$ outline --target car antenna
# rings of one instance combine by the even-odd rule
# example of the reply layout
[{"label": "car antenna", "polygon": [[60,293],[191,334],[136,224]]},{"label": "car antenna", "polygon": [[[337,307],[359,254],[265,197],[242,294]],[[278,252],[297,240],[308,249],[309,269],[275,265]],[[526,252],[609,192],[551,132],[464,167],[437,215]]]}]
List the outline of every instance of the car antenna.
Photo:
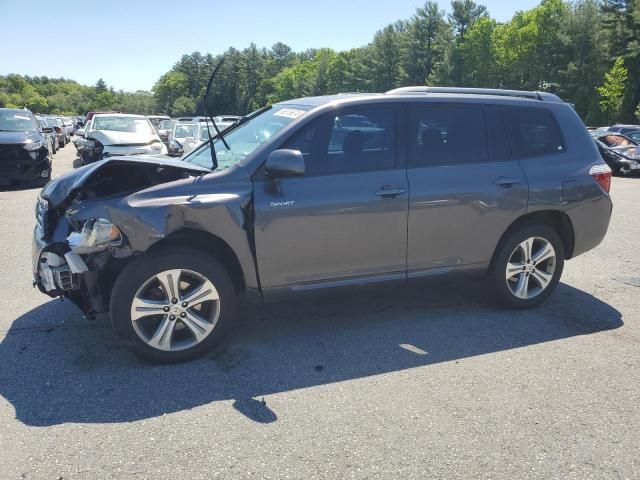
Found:
[{"label": "car antenna", "polygon": [[[210,94],[211,89],[215,76],[224,63],[226,57],[222,56],[222,57],[214,69],[209,79],[203,99],[204,111],[207,119],[210,119],[218,137],[221,139],[226,149],[230,151],[230,147],[222,135],[207,107],[207,98]],[[213,139],[209,127],[209,123],[206,122],[208,136],[209,138],[210,148],[212,163],[212,169],[216,169],[218,165],[214,146],[212,141]]]}]

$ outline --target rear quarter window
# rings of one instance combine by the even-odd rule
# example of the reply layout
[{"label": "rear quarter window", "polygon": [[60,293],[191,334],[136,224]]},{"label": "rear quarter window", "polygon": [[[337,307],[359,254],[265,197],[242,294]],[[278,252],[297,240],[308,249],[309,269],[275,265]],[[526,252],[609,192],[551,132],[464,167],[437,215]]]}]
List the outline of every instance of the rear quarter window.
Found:
[{"label": "rear quarter window", "polygon": [[510,108],[502,110],[502,114],[509,132],[514,152],[519,158],[526,158],[553,155],[565,152],[566,147],[559,127],[552,112],[543,108]]}]

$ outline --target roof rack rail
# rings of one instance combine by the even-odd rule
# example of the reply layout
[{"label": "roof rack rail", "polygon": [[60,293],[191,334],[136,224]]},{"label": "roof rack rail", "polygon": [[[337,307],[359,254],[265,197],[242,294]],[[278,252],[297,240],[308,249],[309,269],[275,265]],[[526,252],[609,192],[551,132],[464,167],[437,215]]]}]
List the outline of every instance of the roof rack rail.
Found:
[{"label": "roof rack rail", "polygon": [[415,86],[411,87],[406,87],[398,88],[385,93],[389,95],[418,94],[455,94],[478,95],[490,95],[525,98],[542,101],[557,102],[565,103],[556,95],[546,92],[497,89],[473,88],[446,87]]}]

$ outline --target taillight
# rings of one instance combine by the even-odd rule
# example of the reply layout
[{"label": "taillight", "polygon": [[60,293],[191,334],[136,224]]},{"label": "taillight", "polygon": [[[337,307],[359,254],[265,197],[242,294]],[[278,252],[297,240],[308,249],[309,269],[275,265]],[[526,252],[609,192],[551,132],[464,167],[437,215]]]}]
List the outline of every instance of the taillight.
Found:
[{"label": "taillight", "polygon": [[612,170],[608,165],[604,164],[600,164],[592,166],[589,173],[607,194],[610,192],[612,176]]}]

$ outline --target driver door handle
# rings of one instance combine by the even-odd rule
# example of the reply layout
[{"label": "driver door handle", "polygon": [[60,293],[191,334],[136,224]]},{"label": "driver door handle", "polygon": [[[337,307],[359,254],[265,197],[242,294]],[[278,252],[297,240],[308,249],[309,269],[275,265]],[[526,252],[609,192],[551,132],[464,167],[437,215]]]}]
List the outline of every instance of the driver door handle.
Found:
[{"label": "driver door handle", "polygon": [[518,178],[514,178],[501,176],[495,180],[495,185],[507,187],[509,187],[520,183],[520,179]]},{"label": "driver door handle", "polygon": [[406,189],[402,187],[394,186],[385,186],[375,193],[376,195],[384,198],[395,198],[400,195],[406,194]]}]

